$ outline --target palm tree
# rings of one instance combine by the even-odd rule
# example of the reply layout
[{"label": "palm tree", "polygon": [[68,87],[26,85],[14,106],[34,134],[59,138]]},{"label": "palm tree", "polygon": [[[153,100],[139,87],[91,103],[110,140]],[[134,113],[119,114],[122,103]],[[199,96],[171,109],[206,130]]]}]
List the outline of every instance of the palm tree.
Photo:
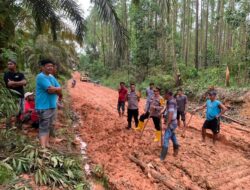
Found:
[{"label": "palm tree", "polygon": [[[45,25],[49,24],[50,29],[55,41],[57,38],[57,32],[60,31],[61,27],[65,26],[65,20],[67,19],[73,23],[75,27],[75,33],[77,40],[80,44],[83,42],[83,38],[86,30],[86,25],[83,13],[79,7],[75,0],[4,0],[0,2],[0,7],[6,12],[3,12],[6,17],[11,18],[11,16],[7,13],[11,13],[13,9],[19,10],[19,14],[22,8],[29,9],[30,13],[34,19],[36,27],[36,30],[38,34],[42,33]],[[98,10],[100,17],[103,21],[109,22],[112,26],[116,35],[116,44],[124,40],[126,36],[126,31],[122,25],[118,17],[110,0],[90,0],[94,4]],[[2,22],[11,20],[9,19],[3,20],[2,21],[0,17],[0,35],[2,27],[1,29]],[[18,17],[21,15],[14,15]],[[13,20],[12,23],[17,24],[13,22]]]},{"label": "palm tree", "polygon": [[[56,32],[61,28],[62,18],[66,18],[70,20],[74,24],[76,28],[75,33],[77,40],[80,44],[83,42],[83,38],[86,30],[85,20],[84,20],[82,11],[80,9],[78,4],[73,0],[53,0],[55,1],[49,0],[22,0],[23,4],[32,11],[33,18],[34,17],[38,32],[42,32],[42,28],[45,23],[49,23],[54,40],[57,37]],[[94,3],[98,10],[101,19],[111,24],[114,30],[115,36],[115,41],[117,46],[120,46],[120,42],[124,40],[126,30],[123,27],[118,17],[110,0],[91,0],[92,3]]]},{"label": "palm tree", "polygon": [[[29,31],[35,31],[35,36],[45,33],[51,33],[54,41],[57,41],[58,35],[62,35],[62,31],[67,31],[66,34],[69,34],[69,31],[73,31],[67,26],[68,21],[72,22],[75,27],[74,35],[67,35],[76,41],[81,45],[82,45],[86,28],[86,23],[81,10],[75,0],[1,0],[0,3],[0,56],[2,52],[2,48],[9,47],[9,42],[13,41],[16,27],[20,27],[24,21],[32,18],[33,25],[29,27]],[[110,0],[90,0],[94,4],[98,11],[100,19],[111,24],[114,32],[116,49],[120,52],[122,51],[127,37],[125,28],[122,25],[118,17]],[[0,57],[0,67],[3,66],[2,59]]]},{"label": "palm tree", "polygon": [[127,31],[123,26],[121,23],[120,19],[119,19],[115,10],[112,4],[111,0],[91,0],[92,4],[93,2],[95,6],[96,7],[99,14],[99,17],[104,21],[110,23],[113,29],[114,34],[115,46],[116,47],[115,49],[121,54],[124,49],[126,44],[126,40],[128,37]]}]

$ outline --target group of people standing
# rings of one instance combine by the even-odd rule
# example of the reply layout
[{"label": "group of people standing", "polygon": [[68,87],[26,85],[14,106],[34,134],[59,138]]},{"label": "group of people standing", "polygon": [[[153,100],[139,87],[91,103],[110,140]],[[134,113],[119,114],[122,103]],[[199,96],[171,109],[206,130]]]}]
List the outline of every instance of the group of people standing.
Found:
[{"label": "group of people standing", "polygon": [[[130,90],[128,91],[125,86],[125,82],[121,82],[118,91],[119,96],[118,99],[118,105],[117,107],[119,116],[122,117],[125,111],[125,104],[127,101],[127,118],[128,124],[127,129],[132,129],[132,118],[134,118],[135,125],[134,129],[137,131],[143,131],[147,124],[146,120],[152,118],[154,124],[155,130],[155,135],[154,142],[162,142],[162,130],[164,127],[165,131],[163,138],[162,149],[160,157],[161,160],[164,160],[168,152],[169,144],[170,139],[173,143],[174,156],[178,156],[178,151],[180,146],[176,136],[176,128],[181,125],[182,121],[184,129],[182,135],[183,137],[187,127],[186,120],[186,111],[188,100],[182,89],[178,89],[176,94],[169,90],[165,90],[164,97],[161,96],[161,90],[159,87],[155,87],[154,83],[150,83],[149,87],[146,90],[146,102],[144,110],[144,113],[139,116],[139,109],[138,104],[140,100],[140,94],[136,92],[135,84],[133,83],[130,84]],[[193,113],[204,108],[207,108],[206,120],[202,128],[202,135],[203,141],[205,141],[206,129],[211,129],[213,133],[214,138],[214,144],[216,140],[220,129],[220,124],[219,119],[222,114],[226,111],[226,108],[220,101],[216,100],[216,92],[210,90],[207,102],[203,106],[198,108],[192,112]]]},{"label": "group of people standing", "polygon": [[[49,139],[50,135],[54,135],[54,128],[53,126],[56,114],[57,104],[58,100],[62,98],[62,89],[56,78],[54,76],[56,67],[54,62],[48,59],[44,59],[39,62],[41,68],[41,72],[37,75],[36,80],[36,88],[35,93],[31,92],[24,92],[24,88],[27,83],[27,81],[23,73],[17,72],[17,63],[13,60],[9,60],[7,65],[8,71],[4,75],[4,79],[6,86],[13,94],[17,95],[19,103],[18,105],[19,109],[18,113],[16,115],[16,121],[17,127],[22,126],[22,123],[31,120],[32,126],[39,127],[39,137],[42,148],[49,148]],[[11,128],[11,117],[6,118],[6,128]]]}]

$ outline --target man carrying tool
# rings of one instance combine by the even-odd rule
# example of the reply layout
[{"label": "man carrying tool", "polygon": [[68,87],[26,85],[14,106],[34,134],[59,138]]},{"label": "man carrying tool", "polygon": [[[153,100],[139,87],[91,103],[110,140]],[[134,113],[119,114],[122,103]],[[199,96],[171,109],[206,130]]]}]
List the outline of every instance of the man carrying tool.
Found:
[{"label": "man carrying tool", "polygon": [[187,102],[188,102],[187,97],[187,96],[183,94],[183,90],[181,89],[182,88],[178,89],[176,98],[177,106],[177,118],[178,126],[179,128],[181,124],[181,120],[183,122],[183,126],[184,128],[182,136],[184,137],[185,135],[185,131],[187,126],[186,125],[186,111],[185,113]]},{"label": "man carrying tool", "polygon": [[[117,108],[119,116],[122,117],[124,115],[125,107],[125,103],[127,94],[127,90],[125,86],[125,83],[124,82],[120,82],[120,87],[118,89],[118,95],[119,93]],[[122,113],[121,111],[122,109]]]},{"label": "man carrying tool", "polygon": [[201,110],[205,108],[207,109],[206,112],[206,119],[203,125],[202,130],[202,141],[205,142],[206,138],[206,129],[208,129],[212,130],[213,134],[213,143],[215,144],[219,133],[220,131],[220,118],[227,110],[227,109],[220,101],[216,99],[216,95],[217,95],[216,91],[212,90],[213,91],[208,92],[209,98],[203,106],[199,107],[193,111],[195,112],[199,110]]},{"label": "man carrying tool", "polygon": [[173,96],[173,93],[170,91],[166,91],[165,96],[166,101],[167,99],[166,110],[167,114],[166,127],[167,127],[165,131],[163,145],[160,157],[161,160],[163,161],[168,153],[169,141],[171,139],[173,143],[174,155],[174,156],[178,156],[179,144],[176,137],[175,131],[177,127],[177,105],[176,101]]},{"label": "man carrying tool", "polygon": [[155,137],[154,142],[158,142],[161,141],[161,111],[163,110],[164,106],[164,100],[160,95],[160,88],[156,87],[153,91],[154,91],[154,95],[151,98],[149,104],[149,110],[140,116],[139,123],[139,124],[136,130],[143,130],[144,126],[144,120],[147,119],[152,118],[153,120],[156,131],[155,132]]},{"label": "man carrying tool", "polygon": [[151,99],[154,95],[154,83],[150,83],[149,87],[146,89],[146,98],[147,96],[145,108],[145,113],[149,111],[150,103]]},{"label": "man carrying tool", "polygon": [[128,102],[127,118],[128,124],[127,129],[131,129],[132,125],[131,122],[132,124],[132,118],[134,118],[136,128],[138,125],[138,121],[139,123],[138,118],[139,113],[138,106],[138,102],[140,101],[140,97],[136,92],[135,88],[135,84],[133,83],[131,83],[130,86],[130,91],[127,95],[126,98]]}]

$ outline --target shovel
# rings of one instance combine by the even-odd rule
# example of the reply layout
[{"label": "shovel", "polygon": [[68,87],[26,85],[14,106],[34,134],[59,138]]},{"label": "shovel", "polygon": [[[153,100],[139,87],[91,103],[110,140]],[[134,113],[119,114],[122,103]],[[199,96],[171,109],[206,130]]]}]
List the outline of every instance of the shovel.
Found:
[{"label": "shovel", "polygon": [[186,125],[186,126],[181,136],[181,137],[185,138],[185,136],[186,128],[190,126],[189,125],[191,121],[194,114],[195,113],[191,113],[191,115],[187,124]]}]

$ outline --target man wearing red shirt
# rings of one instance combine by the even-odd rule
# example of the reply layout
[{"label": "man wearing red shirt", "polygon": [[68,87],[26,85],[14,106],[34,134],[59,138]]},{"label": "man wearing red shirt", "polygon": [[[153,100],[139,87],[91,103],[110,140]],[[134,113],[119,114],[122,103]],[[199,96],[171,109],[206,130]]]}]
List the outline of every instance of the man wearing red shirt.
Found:
[{"label": "man wearing red shirt", "polygon": [[[127,94],[127,90],[125,86],[125,83],[124,82],[120,82],[120,87],[118,88],[118,92],[119,96],[118,99],[118,103],[117,107],[120,118],[121,117],[124,115],[125,107],[125,103]],[[122,113],[121,111],[122,109]]]},{"label": "man wearing red shirt", "polygon": [[33,92],[28,92],[23,96],[25,96],[24,111],[22,119],[23,123],[26,122],[27,122],[31,121],[32,125],[32,127],[37,128],[38,128],[39,122],[38,115],[36,111],[35,110],[35,105],[34,96]]}]

